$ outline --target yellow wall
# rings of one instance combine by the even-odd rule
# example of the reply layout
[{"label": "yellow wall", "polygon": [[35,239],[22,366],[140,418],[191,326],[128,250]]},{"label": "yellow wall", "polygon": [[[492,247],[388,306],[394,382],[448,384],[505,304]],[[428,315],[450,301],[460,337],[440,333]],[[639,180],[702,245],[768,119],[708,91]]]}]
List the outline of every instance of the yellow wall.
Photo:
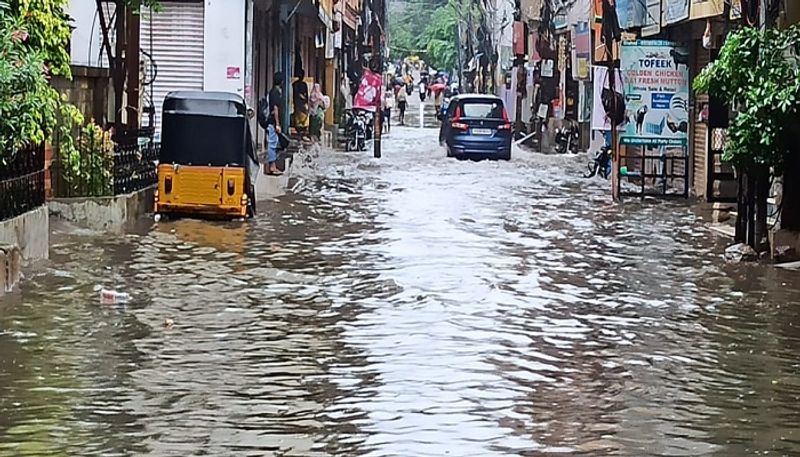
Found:
[{"label": "yellow wall", "polygon": [[331,102],[329,107],[326,111],[324,121],[326,126],[332,126],[334,121],[335,89],[335,67],[333,59],[326,59],[325,76],[325,86],[323,89],[323,93],[329,97]]}]

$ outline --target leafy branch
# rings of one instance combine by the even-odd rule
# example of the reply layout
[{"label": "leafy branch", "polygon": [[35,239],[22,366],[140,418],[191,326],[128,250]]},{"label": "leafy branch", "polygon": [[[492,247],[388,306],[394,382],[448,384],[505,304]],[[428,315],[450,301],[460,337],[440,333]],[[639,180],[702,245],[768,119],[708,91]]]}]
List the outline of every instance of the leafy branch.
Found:
[{"label": "leafy branch", "polygon": [[728,132],[729,136],[725,149],[724,159],[746,169],[756,166],[769,166],[781,171],[793,133],[788,128],[800,114],[800,76],[797,58],[800,54],[800,26],[795,25],[785,30],[769,29],[762,31],[756,28],[742,28],[730,34],[720,52],[718,59],[705,68],[695,79],[693,85],[695,90],[729,102],[736,113]]}]

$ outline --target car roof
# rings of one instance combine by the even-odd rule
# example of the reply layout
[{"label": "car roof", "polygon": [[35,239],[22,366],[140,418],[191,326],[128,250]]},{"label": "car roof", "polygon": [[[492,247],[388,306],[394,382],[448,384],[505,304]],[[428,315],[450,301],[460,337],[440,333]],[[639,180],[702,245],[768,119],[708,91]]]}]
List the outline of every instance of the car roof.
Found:
[{"label": "car roof", "polygon": [[494,101],[498,101],[502,102],[501,98],[495,95],[489,94],[476,94],[471,93],[467,94],[460,94],[453,99],[458,100],[475,100]]}]

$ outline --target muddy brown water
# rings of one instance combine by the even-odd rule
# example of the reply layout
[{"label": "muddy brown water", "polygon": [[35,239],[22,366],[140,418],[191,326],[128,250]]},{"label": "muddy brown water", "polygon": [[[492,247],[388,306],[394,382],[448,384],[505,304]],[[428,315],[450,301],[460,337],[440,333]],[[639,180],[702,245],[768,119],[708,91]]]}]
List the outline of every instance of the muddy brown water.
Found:
[{"label": "muddy brown water", "polygon": [[[581,179],[583,160],[515,152],[512,162],[458,162],[444,158],[433,130],[396,129],[384,143],[384,159],[375,162],[366,154],[323,153],[304,161],[291,193],[263,206],[256,220],[244,224],[183,220],[149,225],[121,237],[58,228],[49,262],[29,272],[21,291],[0,301],[0,456],[169,456],[537,456],[541,455],[702,456],[800,455],[800,375],[798,371],[800,288],[797,274],[754,265],[725,265],[720,255],[726,241],[709,232],[691,206],[681,202],[629,202],[621,207],[609,207],[605,181]],[[97,286],[114,288],[134,295],[128,305],[99,304]],[[171,330],[163,327],[165,317],[175,320]]]}]

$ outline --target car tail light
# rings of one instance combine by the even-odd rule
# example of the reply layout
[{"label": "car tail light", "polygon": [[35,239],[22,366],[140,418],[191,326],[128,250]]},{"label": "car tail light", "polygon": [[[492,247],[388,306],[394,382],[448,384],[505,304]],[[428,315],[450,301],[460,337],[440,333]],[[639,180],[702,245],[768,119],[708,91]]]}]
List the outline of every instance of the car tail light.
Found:
[{"label": "car tail light", "polygon": [[453,129],[466,131],[467,129],[468,131],[469,127],[467,124],[458,122],[453,122],[451,125]]},{"label": "car tail light", "polygon": [[503,120],[507,123],[509,122],[509,118],[508,113],[506,108],[504,106],[503,111]]},{"label": "car tail light", "polygon": [[454,125],[455,128],[455,123],[456,123],[460,120],[461,116],[461,110],[460,106],[457,106],[453,117]]},{"label": "car tail light", "polygon": [[509,132],[512,128],[512,125],[509,123],[503,123],[505,124],[500,124],[497,129],[500,130],[509,130]]}]

